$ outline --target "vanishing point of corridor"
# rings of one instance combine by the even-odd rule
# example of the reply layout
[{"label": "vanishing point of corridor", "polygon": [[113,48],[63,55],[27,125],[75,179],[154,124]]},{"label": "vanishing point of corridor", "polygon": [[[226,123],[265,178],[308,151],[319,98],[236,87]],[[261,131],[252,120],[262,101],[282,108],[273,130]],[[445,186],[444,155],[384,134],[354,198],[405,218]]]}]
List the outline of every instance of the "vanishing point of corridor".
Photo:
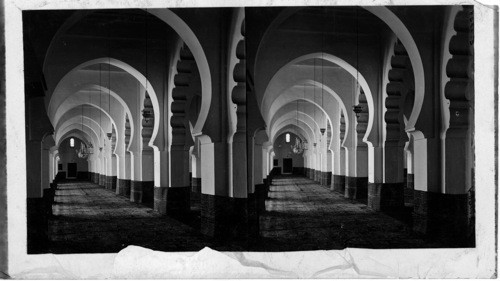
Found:
[{"label": "vanishing point of corridor", "polygon": [[307,178],[282,176],[274,179],[269,191],[269,197],[265,203],[266,211],[260,216],[260,238],[249,243],[234,242],[230,243],[222,243],[199,233],[199,211],[192,207],[192,215],[187,218],[173,218],[155,213],[151,208],[137,203],[130,202],[128,198],[117,195],[112,191],[87,182],[69,182],[58,184],[52,209],[53,213],[49,223],[49,252],[58,253],[79,253],[116,252],[129,245],[136,245],[162,251],[197,251],[206,246],[222,251],[292,251],[327,249],[342,249],[346,247],[371,248],[414,248],[433,247],[416,236],[402,223],[382,213],[369,210],[363,203],[345,199],[341,194],[331,191]]}]

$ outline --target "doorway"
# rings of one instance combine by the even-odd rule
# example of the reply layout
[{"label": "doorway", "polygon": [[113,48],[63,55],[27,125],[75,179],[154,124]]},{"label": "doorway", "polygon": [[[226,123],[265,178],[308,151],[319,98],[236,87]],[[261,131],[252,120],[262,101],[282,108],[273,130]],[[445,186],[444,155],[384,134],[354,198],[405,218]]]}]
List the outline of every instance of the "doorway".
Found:
[{"label": "doorway", "polygon": [[77,163],[69,163],[67,164],[68,172],[67,177],[75,179],[77,176]]},{"label": "doorway", "polygon": [[293,162],[292,158],[283,158],[283,174],[292,174],[293,166]]}]

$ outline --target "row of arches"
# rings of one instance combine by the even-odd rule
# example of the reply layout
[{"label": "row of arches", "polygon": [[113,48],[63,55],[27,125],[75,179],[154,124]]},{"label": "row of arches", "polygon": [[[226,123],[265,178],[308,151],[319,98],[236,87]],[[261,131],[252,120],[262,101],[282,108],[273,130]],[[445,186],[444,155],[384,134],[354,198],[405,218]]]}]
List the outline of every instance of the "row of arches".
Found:
[{"label": "row of arches", "polygon": [[[447,82],[429,79],[432,66],[440,69],[451,68],[445,64],[430,62],[428,50],[421,46],[418,35],[405,34],[411,27],[396,27],[386,22],[393,17],[388,15],[381,17],[381,11],[374,11],[368,8],[369,12],[378,17],[368,24],[387,24],[384,36],[373,36],[375,43],[370,41],[369,30],[362,34],[361,47],[357,46],[359,38],[351,39],[351,48],[340,48],[336,47],[334,32],[328,33],[329,41],[326,45],[317,43],[324,35],[318,32],[303,36],[304,30],[292,32],[287,29],[291,16],[285,12],[281,14],[286,18],[280,23],[276,23],[275,31],[267,30],[257,51],[254,68],[255,80],[263,81],[255,86],[255,96],[268,131],[267,158],[271,159],[279,154],[277,165],[268,160],[269,171],[274,165],[278,172],[285,170],[284,161],[296,156],[282,157],[283,141],[275,141],[286,134],[292,133],[308,148],[300,153],[304,160],[296,170],[319,183],[343,194],[347,198],[361,200],[371,209],[394,213],[410,212],[409,222],[415,231],[422,233],[435,233],[445,225],[455,232],[459,223],[470,236],[472,217],[455,209],[446,214],[454,213],[455,219],[444,218],[438,205],[458,199],[465,208],[474,192],[470,185],[450,185],[441,181],[453,172],[441,170],[445,164],[436,159],[439,150],[435,132],[447,122],[449,110],[440,111],[436,95],[425,89],[436,83],[444,86]],[[455,28],[465,32],[465,21],[470,31],[472,20],[467,6],[457,14],[454,6],[444,14],[455,14]],[[446,43],[453,30],[449,24],[441,36],[443,52],[456,47]],[[472,43],[465,43],[466,35],[456,35],[462,38],[463,55],[470,54]],[[461,57],[468,74],[460,77],[472,77],[472,69],[465,66],[470,58]],[[305,22],[306,13],[315,13],[313,8],[306,12],[294,11]],[[276,49],[284,45],[295,46],[276,54]],[[470,163],[471,158],[459,156],[459,163]],[[320,48],[329,50],[303,55],[306,52]],[[364,67],[379,68],[378,76]],[[362,55],[351,51],[362,47]],[[308,43],[292,45],[300,39]],[[463,81],[464,91],[471,85]],[[357,67],[360,56],[364,65]],[[336,21],[335,15],[329,17],[332,23]],[[321,103],[317,97],[318,91],[322,96]],[[444,232],[445,240],[451,240]],[[336,14],[330,10],[325,13]],[[355,10],[356,15],[363,13]],[[316,12],[316,17],[323,12]]]},{"label": "row of arches", "polygon": [[[201,17],[195,12],[181,9],[154,9],[127,11],[77,11],[61,16],[61,24],[53,33],[45,50],[38,55],[43,61],[39,75],[44,79],[46,88],[41,95],[28,97],[27,107],[34,117],[46,115],[46,126],[30,126],[30,130],[38,134],[46,152],[39,163],[50,163],[42,178],[28,182],[28,197],[39,197],[60,174],[61,146],[68,138],[78,138],[88,153],[87,178],[137,202],[146,204],[161,214],[189,213],[193,199],[201,206],[201,233],[214,236],[224,233],[238,236],[258,233],[258,222],[252,209],[263,202],[272,176],[287,158],[297,159],[292,171],[309,177],[351,199],[365,200],[369,208],[386,211],[407,207],[413,208],[415,231],[427,233],[442,221],[427,204],[432,193],[469,195],[471,185],[471,164],[458,165],[468,174],[461,185],[451,179],[456,167],[448,163],[470,163],[471,129],[459,116],[471,117],[471,45],[464,41],[468,33],[465,22],[471,22],[469,7],[447,7],[431,14],[447,16],[447,24],[436,19],[421,27],[414,20],[427,12],[374,7],[331,7],[211,9]],[[441,43],[438,49],[425,39],[436,26],[445,26],[441,33],[432,35]],[[452,139],[468,151],[463,159],[448,149]],[[221,30],[207,31],[205,26],[216,17]],[[471,226],[466,214],[459,214],[462,229]],[[436,70],[445,71],[450,80],[434,78]],[[101,33],[88,37],[93,27],[101,27]],[[290,144],[282,137],[292,133]],[[439,96],[433,90],[438,88],[445,93]],[[443,96],[451,102],[447,109]],[[461,134],[451,136],[457,127]],[[436,62],[433,57],[444,57]]]}]

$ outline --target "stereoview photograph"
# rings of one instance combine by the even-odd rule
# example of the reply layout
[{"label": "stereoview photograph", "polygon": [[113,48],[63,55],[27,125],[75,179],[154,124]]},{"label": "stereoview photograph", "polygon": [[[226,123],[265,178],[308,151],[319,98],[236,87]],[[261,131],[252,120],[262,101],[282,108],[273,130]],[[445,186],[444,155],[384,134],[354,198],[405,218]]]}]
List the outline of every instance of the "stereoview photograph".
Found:
[{"label": "stereoview photograph", "polygon": [[474,120],[474,6],[347,6],[66,10],[26,10],[22,12],[26,141],[27,239],[28,253],[115,253],[131,245],[162,251],[198,251],[206,247],[221,251],[275,252],[364,248],[370,249],[475,247]]}]

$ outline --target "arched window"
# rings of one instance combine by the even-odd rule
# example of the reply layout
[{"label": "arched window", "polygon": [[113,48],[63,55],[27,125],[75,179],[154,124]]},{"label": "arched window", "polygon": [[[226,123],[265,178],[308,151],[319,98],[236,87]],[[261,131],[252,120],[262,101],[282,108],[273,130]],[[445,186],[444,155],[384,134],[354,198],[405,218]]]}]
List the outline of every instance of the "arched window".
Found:
[{"label": "arched window", "polygon": [[287,144],[288,143],[290,142],[290,135],[288,132],[285,136],[285,140]]},{"label": "arched window", "polygon": [[70,138],[70,147],[73,148],[75,144],[74,143],[74,138]]}]

